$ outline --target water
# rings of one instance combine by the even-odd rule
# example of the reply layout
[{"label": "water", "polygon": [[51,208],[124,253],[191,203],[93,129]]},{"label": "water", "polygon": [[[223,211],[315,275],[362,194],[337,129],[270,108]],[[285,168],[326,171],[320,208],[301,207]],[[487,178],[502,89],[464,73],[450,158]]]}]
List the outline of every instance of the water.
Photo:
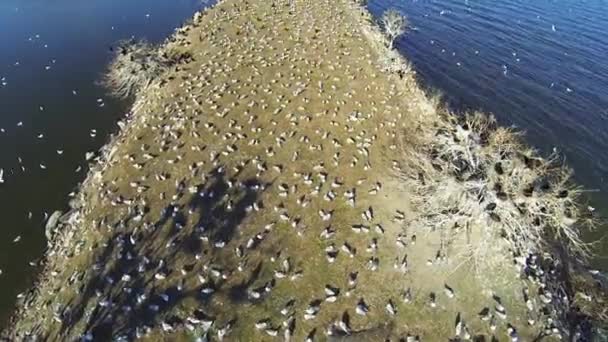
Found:
[{"label": "water", "polygon": [[[110,57],[109,46],[118,41],[132,36],[154,42],[160,42],[197,10],[206,5],[200,0],[60,0],[56,1],[34,0],[2,0],[0,4],[0,126],[0,166],[4,171],[4,182],[0,186],[0,329],[5,323],[15,303],[17,294],[32,285],[36,268],[29,265],[29,261],[39,261],[45,247],[44,228],[44,212],[50,214],[55,210],[66,210],[70,194],[86,174],[85,152],[98,150],[107,140],[110,133],[117,131],[116,122],[127,110],[128,103],[111,99],[97,83]],[[81,166],[81,172],[74,171]]]},{"label": "water", "polygon": [[[603,217],[608,217],[608,64],[606,60],[608,56],[608,2],[601,0],[539,1],[517,0],[369,0],[368,7],[375,16],[381,15],[386,9],[394,8],[408,17],[412,30],[396,42],[396,46],[413,64],[424,84],[443,92],[452,106],[458,109],[478,109],[495,114],[500,123],[526,132],[525,140],[546,155],[556,148],[565,155],[568,165],[574,168],[576,181],[590,191],[591,203]],[[604,243],[600,255],[594,262],[595,266],[608,269],[608,243]],[[588,240],[596,239],[608,233],[607,227],[601,227],[596,232],[588,234]]]}]

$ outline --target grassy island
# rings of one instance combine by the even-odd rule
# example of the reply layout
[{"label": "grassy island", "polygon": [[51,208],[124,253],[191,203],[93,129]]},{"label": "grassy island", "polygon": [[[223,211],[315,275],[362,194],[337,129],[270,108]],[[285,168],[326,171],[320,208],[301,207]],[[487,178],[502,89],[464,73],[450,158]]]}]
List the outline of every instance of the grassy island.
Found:
[{"label": "grassy island", "polygon": [[322,1],[297,0],[226,0],[195,16],[159,48],[140,43],[121,48],[106,79],[117,94],[134,97],[133,109],[92,166],[71,207],[52,232],[43,273],[33,290],[24,299],[7,334],[12,340],[87,341],[131,340],[166,341],[288,341],[397,341],[496,340],[529,341],[590,334],[590,323],[606,316],[606,305],[594,284],[583,265],[590,248],[578,238],[580,229],[593,226],[595,218],[580,205],[577,189],[557,160],[540,158],[511,132],[480,113],[456,116],[443,109],[438,98],[429,96],[417,83],[415,73],[395,50],[365,9],[349,0]]}]

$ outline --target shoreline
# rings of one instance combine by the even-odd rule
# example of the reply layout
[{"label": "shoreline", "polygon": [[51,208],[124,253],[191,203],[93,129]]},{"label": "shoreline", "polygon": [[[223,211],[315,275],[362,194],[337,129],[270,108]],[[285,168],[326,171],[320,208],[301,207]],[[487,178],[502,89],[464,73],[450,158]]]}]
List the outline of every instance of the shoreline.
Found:
[{"label": "shoreline", "polygon": [[[119,129],[117,132],[111,133],[107,140],[98,151],[97,155],[90,164],[85,178],[79,185],[75,195],[68,203],[69,209],[62,213],[49,232],[45,227],[45,234],[47,238],[47,247],[42,258],[42,269],[37,274],[32,286],[28,288],[23,297],[19,299],[13,314],[6,327],[1,333],[12,330],[16,319],[22,314],[21,310],[28,310],[22,305],[32,300],[39,285],[48,280],[52,268],[48,264],[51,258],[65,250],[74,236],[80,213],[83,207],[83,195],[82,190],[88,188],[95,188],[93,184],[98,176],[108,165],[117,145],[128,135],[128,131],[137,123],[137,113],[142,103],[141,96],[136,96],[129,112],[125,113],[123,118],[119,119],[116,123]],[[185,24],[179,27],[156,48],[163,51],[182,30],[191,27],[187,22],[193,19],[187,19]],[[217,0],[214,4],[206,7],[202,10],[197,10],[192,17],[197,20],[225,0]],[[0,334],[0,338],[4,338],[4,334]]]},{"label": "shoreline", "polygon": [[[88,174],[71,206],[71,210],[62,217],[59,234],[54,236],[53,240],[49,241],[50,247],[46,254],[44,270],[41,274],[38,291],[49,281],[51,273],[58,268],[53,262],[63,262],[55,256],[65,254],[65,250],[76,249],[68,253],[77,255],[94,251],[94,244],[89,246],[88,250],[79,251],[77,245],[73,240],[83,236],[86,228],[83,224],[83,218],[91,214],[87,209],[95,206],[90,203],[91,199],[96,198],[95,192],[105,187],[103,178],[108,168],[114,168],[115,164],[120,162],[115,157],[119,150],[133,138],[151,118],[146,116],[146,108],[154,107],[154,102],[162,102],[161,88],[153,87],[144,89],[151,94],[144,96],[138,95],[131,112],[120,124],[121,130],[112,136],[109,141],[101,150],[96,164],[91,167]],[[396,52],[388,55],[394,64],[390,66],[392,80],[390,84],[400,88],[396,93],[409,93],[409,98],[427,102],[409,102],[409,111],[414,112],[414,116],[407,117],[419,127],[409,128],[409,132],[424,130],[430,126],[432,121],[451,120],[442,118],[442,114],[437,113],[437,103],[429,99],[419,86],[406,60]],[[351,20],[355,21],[379,58],[388,52],[379,50],[380,32],[377,27],[365,20],[371,20],[371,15],[364,9],[352,2],[335,4],[347,10]],[[195,23],[213,18],[204,18],[211,13],[218,14],[214,9],[220,7],[229,10],[230,0],[226,0],[204,10],[202,15],[195,14]],[[189,24],[177,30],[174,36],[168,39],[168,45],[173,44],[170,39],[178,39],[181,34],[188,38],[188,32],[196,26]],[[408,145],[401,142],[393,142],[395,149],[389,149],[389,153],[399,148],[408,149]],[[32,298],[31,295],[24,301],[29,304],[43,296],[39,294]],[[405,74],[405,82],[396,81],[399,76],[395,74],[395,71]],[[20,310],[22,316],[29,309],[25,307]],[[392,171],[400,174],[402,171],[397,168]],[[412,215],[411,221],[415,221],[415,215]],[[19,325],[21,321],[17,320],[15,324]],[[183,68],[179,64],[176,68]],[[404,187],[410,188],[411,184]],[[421,159],[417,155],[416,160]]]}]

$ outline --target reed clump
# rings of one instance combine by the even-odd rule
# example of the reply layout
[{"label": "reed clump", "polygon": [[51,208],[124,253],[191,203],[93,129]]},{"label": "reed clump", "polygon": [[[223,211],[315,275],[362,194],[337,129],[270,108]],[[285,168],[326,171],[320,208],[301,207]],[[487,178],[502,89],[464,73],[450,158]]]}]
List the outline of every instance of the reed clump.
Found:
[{"label": "reed clump", "polygon": [[158,78],[166,68],[169,62],[163,55],[158,48],[144,41],[128,41],[121,42],[115,50],[115,54],[113,59],[104,78],[104,83],[112,92],[116,97],[126,98],[134,95],[139,91],[152,83],[154,79]]},{"label": "reed clump", "polygon": [[130,40],[120,42],[115,50],[115,54],[103,79],[104,85],[116,96],[122,98],[130,97],[135,95],[140,91],[159,79],[162,74],[171,67],[177,64],[185,62],[191,59],[191,54],[182,52],[170,45],[164,46],[157,46],[144,41],[138,41]]},{"label": "reed clump", "polygon": [[[571,171],[560,162],[560,158],[555,154],[543,159],[534,151],[521,143],[518,134],[507,128],[499,127],[493,117],[477,113],[460,116],[446,114],[436,122],[432,129],[412,149],[411,142],[407,148],[409,153],[403,175],[415,190],[419,213],[409,225],[419,229],[444,230],[449,232],[446,236],[466,234],[468,243],[461,255],[475,264],[477,269],[482,271],[506,255],[513,256],[523,267],[526,256],[552,250],[555,242],[566,248],[571,256],[583,261],[591,255],[590,245],[582,241],[580,231],[595,227],[595,219],[590,211],[581,205],[581,189],[571,182]],[[497,253],[497,248],[502,248],[509,253]]]}]

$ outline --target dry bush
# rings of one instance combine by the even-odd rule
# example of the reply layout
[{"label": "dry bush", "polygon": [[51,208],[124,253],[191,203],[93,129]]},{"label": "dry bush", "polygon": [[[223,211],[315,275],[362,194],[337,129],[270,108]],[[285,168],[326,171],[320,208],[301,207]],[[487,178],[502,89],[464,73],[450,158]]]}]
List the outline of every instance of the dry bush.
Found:
[{"label": "dry bush", "polygon": [[171,65],[172,59],[163,53],[161,49],[143,41],[136,42],[132,41],[120,43],[116,50],[116,53],[103,80],[104,84],[111,90],[114,95],[124,98],[134,95],[139,91],[149,85],[156,79]]},{"label": "dry bush", "polygon": [[410,63],[405,60],[397,51],[388,49],[384,53],[380,55],[379,62],[382,69],[385,72],[398,75],[402,78],[407,74],[413,73],[413,69]]},{"label": "dry bush", "polygon": [[381,20],[381,23],[387,38],[387,45],[389,49],[393,49],[394,42],[397,37],[405,33],[409,25],[407,18],[394,9],[390,9],[383,13]]},{"label": "dry bush", "polygon": [[469,243],[461,248],[464,261],[472,261],[480,272],[495,265],[499,260],[514,257],[523,265],[526,256],[547,250],[549,244],[559,241],[577,258],[584,259],[590,255],[589,245],[582,241],[579,234],[581,228],[593,227],[593,216],[579,204],[580,190],[570,182],[570,171],[559,163],[557,156],[553,155],[546,159],[540,158],[535,152],[521,145],[518,135],[508,129],[498,127],[493,118],[477,113],[459,117],[447,114],[413,144],[409,143],[403,150],[410,154],[405,157],[404,178],[415,190],[419,214],[408,224],[416,229],[446,230],[446,236],[465,234]]},{"label": "dry bush", "polygon": [[[410,63],[397,51],[392,48],[392,44],[388,44],[388,38],[387,34],[382,32],[377,25],[373,25],[373,22],[370,20],[360,27],[362,32],[378,55],[378,62],[380,69],[384,72],[398,75],[403,79],[407,79],[406,75],[413,75],[415,73]],[[363,9],[361,9],[363,14],[370,14]]]}]

